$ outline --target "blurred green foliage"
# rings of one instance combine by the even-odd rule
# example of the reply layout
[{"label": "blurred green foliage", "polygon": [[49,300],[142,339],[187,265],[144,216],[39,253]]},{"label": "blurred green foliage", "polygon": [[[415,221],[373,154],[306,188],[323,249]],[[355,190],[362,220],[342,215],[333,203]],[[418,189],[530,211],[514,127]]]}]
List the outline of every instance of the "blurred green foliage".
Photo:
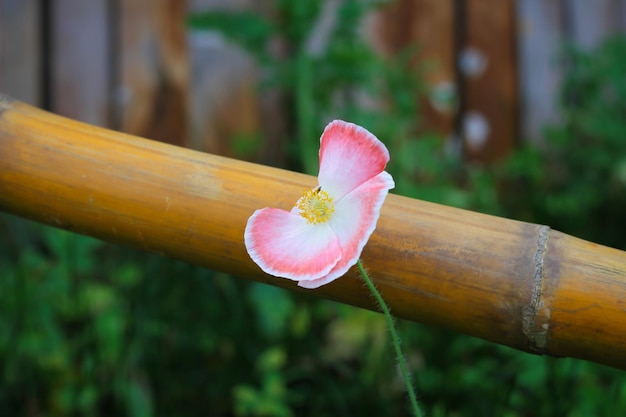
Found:
[{"label": "blurred green foliage", "polygon": [[[213,272],[1,214],[0,225],[0,416],[172,416],[316,416],[409,415],[403,385],[396,369],[383,317],[377,314]],[[307,43],[323,2],[308,0],[293,2],[276,2],[276,15],[271,21],[251,14],[209,14],[190,17],[192,30],[219,30],[257,55],[266,75],[264,85],[283,89],[290,99],[294,126],[290,167],[316,173],[319,134],[329,118],[345,118],[369,128],[389,146],[392,158],[389,168],[397,183],[396,192],[446,204],[542,223],[607,244],[626,249],[626,236],[620,214],[625,212],[626,150],[624,116],[626,112],[625,41],[617,38],[591,54],[573,50],[566,54],[569,71],[562,88],[562,122],[547,129],[544,149],[525,147],[500,166],[485,168],[465,165],[459,157],[446,152],[441,138],[420,130],[415,94],[423,88],[419,73],[408,59],[412,51],[385,60],[371,52],[357,32],[359,20],[376,2],[345,0],[337,14],[338,22],[321,51],[312,51]],[[623,372],[582,361],[539,357],[436,328],[399,320],[406,358],[415,378],[420,399],[429,416],[615,416],[626,411],[626,378]],[[279,36],[287,42],[287,56],[273,57],[266,49],[271,38]]]},{"label": "blurred green foliage", "polygon": [[567,68],[560,92],[561,122],[547,128],[545,134],[546,141],[544,149],[528,147],[513,155],[500,173],[500,178],[507,178],[510,192],[504,192],[502,200],[507,212],[515,216],[547,224],[552,227],[595,242],[626,250],[626,223],[624,219],[626,206],[626,37],[618,36],[608,40],[592,53],[582,51],[570,46],[563,54],[563,61]]}]

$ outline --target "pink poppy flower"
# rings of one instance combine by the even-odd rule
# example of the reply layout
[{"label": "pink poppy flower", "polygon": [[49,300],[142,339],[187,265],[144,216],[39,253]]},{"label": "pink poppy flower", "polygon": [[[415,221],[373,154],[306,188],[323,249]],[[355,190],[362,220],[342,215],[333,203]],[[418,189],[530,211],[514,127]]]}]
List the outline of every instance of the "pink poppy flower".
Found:
[{"label": "pink poppy flower", "polygon": [[326,127],[320,139],[320,165],[318,179],[319,186],[306,192],[296,203],[291,212],[275,208],[265,208],[255,211],[247,223],[244,236],[246,248],[252,260],[268,274],[297,281],[299,286],[306,288],[316,288],[332,281],[346,273],[357,261],[370,236],[375,229],[382,205],[388,193],[395,186],[392,177],[384,170],[389,159],[388,149],[375,136],[363,128],[354,124],[336,120]]}]

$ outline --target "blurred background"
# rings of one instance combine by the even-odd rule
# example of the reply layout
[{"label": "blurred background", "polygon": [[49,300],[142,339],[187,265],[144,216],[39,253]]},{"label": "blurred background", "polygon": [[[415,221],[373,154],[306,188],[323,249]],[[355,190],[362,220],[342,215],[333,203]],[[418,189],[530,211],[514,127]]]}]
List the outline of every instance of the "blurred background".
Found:
[{"label": "blurred background", "polygon": [[[388,168],[398,183],[394,193],[544,225],[626,251],[626,0],[388,0],[1,0],[0,5],[0,92],[73,119],[203,151],[316,174],[319,137],[328,120],[342,118],[365,126],[389,146],[392,160]],[[407,402],[381,315],[210,271],[0,214],[0,416],[197,416],[317,416],[408,415]],[[538,357],[432,327],[399,320],[405,351],[424,408],[429,416],[613,416],[626,413],[626,373],[578,360]]]}]

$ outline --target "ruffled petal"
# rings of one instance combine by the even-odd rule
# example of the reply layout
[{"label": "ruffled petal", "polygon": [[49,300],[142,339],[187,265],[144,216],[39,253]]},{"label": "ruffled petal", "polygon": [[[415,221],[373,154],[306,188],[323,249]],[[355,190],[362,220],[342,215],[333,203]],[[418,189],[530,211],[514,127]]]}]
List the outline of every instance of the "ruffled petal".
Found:
[{"label": "ruffled petal", "polygon": [[325,191],[335,198],[340,198],[371,178],[382,172],[389,160],[389,153],[383,143],[367,130],[357,125],[339,120],[335,120],[326,127],[320,139],[320,155],[319,183]]},{"label": "ruffled petal", "polygon": [[305,219],[298,215],[277,208],[265,208],[257,211],[249,218],[244,235],[245,245],[250,256],[266,273],[279,277],[291,279],[296,281],[316,279],[326,275],[336,264],[342,256],[338,240],[328,223],[314,225],[307,223]]},{"label": "ruffled petal", "polygon": [[328,283],[345,274],[357,261],[367,241],[375,229],[382,205],[390,189],[394,188],[394,182],[390,174],[384,171],[364,183],[335,203],[335,211],[329,223],[338,239],[343,256],[338,261],[327,275],[314,280],[302,281],[297,285],[306,288],[315,288]]}]

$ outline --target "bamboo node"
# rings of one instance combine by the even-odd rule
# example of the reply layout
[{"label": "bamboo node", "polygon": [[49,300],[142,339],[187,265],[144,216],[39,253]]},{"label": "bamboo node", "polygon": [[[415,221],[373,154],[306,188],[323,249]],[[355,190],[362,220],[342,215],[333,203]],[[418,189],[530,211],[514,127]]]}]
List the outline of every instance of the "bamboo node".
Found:
[{"label": "bamboo node", "polygon": [[539,226],[537,237],[537,248],[533,257],[534,263],[534,269],[533,284],[530,302],[522,309],[522,331],[528,339],[530,350],[537,353],[544,354],[547,344],[549,326],[546,322],[538,328],[537,317],[543,304],[542,300],[544,279],[544,261],[547,249],[550,229],[548,226]]}]

